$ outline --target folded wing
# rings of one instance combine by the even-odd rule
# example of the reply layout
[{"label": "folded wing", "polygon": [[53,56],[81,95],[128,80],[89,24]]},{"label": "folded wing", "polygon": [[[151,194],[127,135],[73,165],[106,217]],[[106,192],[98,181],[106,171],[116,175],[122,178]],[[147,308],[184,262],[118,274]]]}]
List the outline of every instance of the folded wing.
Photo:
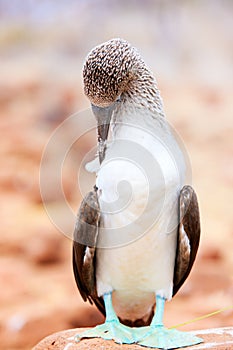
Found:
[{"label": "folded wing", "polygon": [[196,257],[197,252],[199,244],[200,236],[200,221],[198,203],[196,194],[191,186],[184,186],[181,191],[180,194],[179,206],[180,216],[177,239],[177,247],[175,264],[173,286],[173,296],[176,294],[187,278],[191,270]]},{"label": "folded wing", "polygon": [[103,299],[97,295],[96,286],[96,277],[95,273],[96,267],[96,245],[100,220],[100,210],[97,195],[97,190],[96,187],[93,191],[89,192],[83,200],[80,207],[73,238],[73,270],[77,286],[82,297],[85,301],[89,300],[92,305],[93,301],[100,311],[105,315],[105,311]]}]

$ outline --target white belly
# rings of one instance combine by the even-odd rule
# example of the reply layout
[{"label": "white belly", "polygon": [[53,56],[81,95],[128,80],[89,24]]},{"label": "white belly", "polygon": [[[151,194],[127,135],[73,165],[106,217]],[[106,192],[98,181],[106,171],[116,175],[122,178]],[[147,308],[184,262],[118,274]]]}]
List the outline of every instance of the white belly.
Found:
[{"label": "white belly", "polygon": [[125,318],[130,318],[125,316],[125,312],[131,314],[135,307],[134,315],[136,313],[135,318],[140,317],[145,314],[154,303],[155,294],[159,294],[169,300],[172,296],[174,261],[176,245],[176,233],[168,234],[152,230],[140,239],[126,246],[112,249],[98,249],[97,254],[97,280],[98,294],[101,295],[111,291],[115,291],[117,301],[114,306],[119,315],[123,312]]},{"label": "white belly", "polygon": [[[102,295],[113,290],[113,305],[118,315],[123,318],[132,319],[137,319],[148,313],[155,301],[155,293],[168,299],[172,297],[174,263],[176,247],[176,237],[178,216],[177,211],[178,195],[177,184],[172,184],[169,190],[170,194],[164,199],[162,190],[159,194],[159,190],[153,195],[151,200],[154,206],[145,212],[147,201],[148,188],[140,177],[131,181],[132,188],[135,192],[132,201],[121,210],[112,213],[108,213],[108,201],[102,199],[104,191],[99,187],[102,192],[100,199],[100,204],[103,221],[102,225],[106,228],[102,233],[104,237],[100,244],[101,248],[97,248],[97,290],[99,295]],[[113,188],[114,176],[112,175],[107,185],[107,196],[112,196],[113,200],[110,204],[112,211],[114,208],[114,201]],[[169,221],[172,217],[176,224],[172,232],[168,232]],[[144,220],[136,222],[141,216]]]}]

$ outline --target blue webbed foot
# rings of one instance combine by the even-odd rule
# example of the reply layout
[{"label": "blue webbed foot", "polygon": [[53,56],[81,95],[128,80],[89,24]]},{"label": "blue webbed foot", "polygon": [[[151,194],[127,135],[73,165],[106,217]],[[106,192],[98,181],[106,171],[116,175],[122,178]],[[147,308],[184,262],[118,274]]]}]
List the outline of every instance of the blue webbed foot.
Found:
[{"label": "blue webbed foot", "polygon": [[125,343],[127,344],[131,344],[135,342],[133,335],[130,328],[120,323],[119,320],[110,320],[112,321],[107,321],[103,324],[99,325],[80,334],[75,335],[75,341],[77,342],[84,338],[101,338],[107,340],[113,340],[117,343],[121,344]]},{"label": "blue webbed foot", "polygon": [[[164,310],[165,298],[161,297],[158,294],[156,297],[156,312],[151,323],[150,327],[145,327],[140,332],[144,332],[137,342],[140,345],[152,348],[167,349],[174,349],[182,347],[189,346],[201,343],[203,340],[195,336],[190,333],[179,331],[175,329],[169,329],[165,328],[162,321],[163,317]],[[140,337],[140,333],[138,334]]]},{"label": "blue webbed foot", "polygon": [[129,344],[135,343],[135,340],[133,336],[132,329],[120,323],[119,319],[116,315],[112,305],[111,293],[109,293],[104,295],[104,299],[106,314],[106,320],[104,324],[95,327],[75,336],[75,341],[79,341],[84,338],[101,338],[107,340],[113,340],[117,343],[122,344],[124,343]]},{"label": "blue webbed foot", "polygon": [[182,347],[189,346],[201,343],[203,340],[197,337],[190,333],[179,331],[175,329],[168,329],[163,326],[150,326],[148,331],[138,343],[140,345],[152,348],[167,349],[174,349]]}]

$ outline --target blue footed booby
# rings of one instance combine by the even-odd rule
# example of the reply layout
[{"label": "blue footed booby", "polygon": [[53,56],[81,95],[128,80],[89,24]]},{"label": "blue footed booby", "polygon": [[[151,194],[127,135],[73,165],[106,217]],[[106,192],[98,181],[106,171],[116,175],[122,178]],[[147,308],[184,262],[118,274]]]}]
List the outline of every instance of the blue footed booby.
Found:
[{"label": "blue footed booby", "polygon": [[165,118],[162,102],[155,78],[137,50],[126,41],[121,39],[113,39],[94,48],[88,55],[83,69],[84,91],[90,102],[97,122],[98,144],[98,156],[87,168],[96,173],[96,182],[93,191],[89,192],[83,200],[78,214],[73,240],[73,269],[76,282],[82,298],[95,305],[106,317],[105,323],[76,335],[76,339],[99,337],[119,343],[136,344],[152,348],[171,349],[199,343],[203,340],[189,333],[167,328],[163,325],[164,304],[176,294],[187,278],[192,268],[198,248],[200,235],[200,224],[197,197],[192,187],[186,184],[187,165],[180,145]]}]

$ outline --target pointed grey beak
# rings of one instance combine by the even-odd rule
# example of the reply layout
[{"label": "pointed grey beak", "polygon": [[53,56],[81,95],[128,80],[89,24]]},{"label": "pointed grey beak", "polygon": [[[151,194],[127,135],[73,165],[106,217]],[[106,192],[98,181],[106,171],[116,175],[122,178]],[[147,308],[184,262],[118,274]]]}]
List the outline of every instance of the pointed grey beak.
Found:
[{"label": "pointed grey beak", "polygon": [[98,136],[98,140],[99,148],[98,150],[100,165],[104,159],[105,155],[106,147],[106,143],[108,136],[109,128],[113,111],[114,109],[114,104],[111,105],[107,107],[99,107],[92,104],[92,110],[95,116],[97,121]]}]

